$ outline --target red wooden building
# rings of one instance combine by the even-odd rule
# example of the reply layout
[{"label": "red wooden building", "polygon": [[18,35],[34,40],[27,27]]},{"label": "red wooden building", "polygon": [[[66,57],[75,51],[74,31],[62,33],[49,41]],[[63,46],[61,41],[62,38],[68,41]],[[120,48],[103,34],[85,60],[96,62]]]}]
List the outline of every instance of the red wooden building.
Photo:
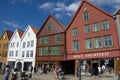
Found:
[{"label": "red wooden building", "polygon": [[45,22],[44,23],[41,28],[38,32],[37,37],[37,50],[36,54],[37,52],[36,56],[37,54],[36,59],[36,65],[39,65],[37,66],[42,67],[43,64],[45,68],[48,64],[51,68],[51,66],[61,66],[64,61],[66,60],[65,49],[65,33],[66,27],[53,17],[54,16],[49,15]]},{"label": "red wooden building", "polygon": [[72,61],[75,67],[74,69],[75,71],[76,67],[79,67],[79,63],[78,65],[79,60],[81,60],[81,65],[82,73],[85,74],[89,74],[98,75],[98,67],[100,68],[101,72],[106,73],[106,72],[111,74],[114,73],[116,65],[116,58],[120,56],[120,48],[118,36],[118,33],[116,25],[115,20],[111,14],[103,10],[92,3],[86,0],[83,0],[77,11],[73,17],[66,31],[66,44],[67,56],[67,60]]}]

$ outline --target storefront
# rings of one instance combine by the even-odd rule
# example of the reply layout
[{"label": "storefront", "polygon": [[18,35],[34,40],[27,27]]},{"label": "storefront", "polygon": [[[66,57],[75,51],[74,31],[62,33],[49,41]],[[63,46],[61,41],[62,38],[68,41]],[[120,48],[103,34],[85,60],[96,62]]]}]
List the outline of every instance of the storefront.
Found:
[{"label": "storefront", "polygon": [[79,54],[69,55],[68,54],[67,59],[75,59],[75,71],[78,67],[81,68],[81,74],[84,75],[101,75],[99,76],[107,75],[112,76],[113,74],[118,72],[118,67],[119,69],[120,65],[118,65],[119,58],[117,58],[119,55],[119,51],[110,51],[106,52],[102,52],[94,53]]}]

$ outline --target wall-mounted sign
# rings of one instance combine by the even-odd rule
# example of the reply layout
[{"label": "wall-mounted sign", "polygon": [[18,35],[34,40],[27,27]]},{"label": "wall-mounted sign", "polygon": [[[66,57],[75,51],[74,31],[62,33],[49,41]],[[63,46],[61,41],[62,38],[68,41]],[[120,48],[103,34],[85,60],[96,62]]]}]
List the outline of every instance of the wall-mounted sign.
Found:
[{"label": "wall-mounted sign", "polygon": [[116,57],[120,57],[120,55],[119,51],[108,51],[110,52],[105,52],[91,53],[81,53],[71,54],[67,55],[67,60],[74,59],[88,59],[101,58],[105,58]]}]

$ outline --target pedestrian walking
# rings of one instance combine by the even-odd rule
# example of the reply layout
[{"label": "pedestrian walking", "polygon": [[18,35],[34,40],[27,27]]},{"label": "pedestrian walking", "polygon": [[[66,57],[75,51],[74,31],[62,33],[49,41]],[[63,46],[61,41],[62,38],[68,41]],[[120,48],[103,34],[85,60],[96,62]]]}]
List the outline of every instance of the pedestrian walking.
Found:
[{"label": "pedestrian walking", "polygon": [[77,66],[76,71],[76,80],[79,80],[79,76],[78,73],[79,75],[79,70]]},{"label": "pedestrian walking", "polygon": [[18,76],[17,69],[14,69],[13,73],[12,74],[12,79],[10,80],[17,80]]},{"label": "pedestrian walking", "polygon": [[4,80],[9,80],[10,70],[10,66],[8,65],[6,65],[5,70],[5,76]]}]

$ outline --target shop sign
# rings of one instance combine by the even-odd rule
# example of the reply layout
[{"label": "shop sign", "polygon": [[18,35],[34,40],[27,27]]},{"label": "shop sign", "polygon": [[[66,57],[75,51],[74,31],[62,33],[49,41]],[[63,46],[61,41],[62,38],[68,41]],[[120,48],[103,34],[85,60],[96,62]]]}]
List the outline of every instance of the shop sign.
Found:
[{"label": "shop sign", "polygon": [[77,58],[93,58],[97,57],[95,58],[108,56],[110,55],[110,52],[102,52],[100,53],[95,53],[83,54],[76,55],[72,56],[76,59]]}]

